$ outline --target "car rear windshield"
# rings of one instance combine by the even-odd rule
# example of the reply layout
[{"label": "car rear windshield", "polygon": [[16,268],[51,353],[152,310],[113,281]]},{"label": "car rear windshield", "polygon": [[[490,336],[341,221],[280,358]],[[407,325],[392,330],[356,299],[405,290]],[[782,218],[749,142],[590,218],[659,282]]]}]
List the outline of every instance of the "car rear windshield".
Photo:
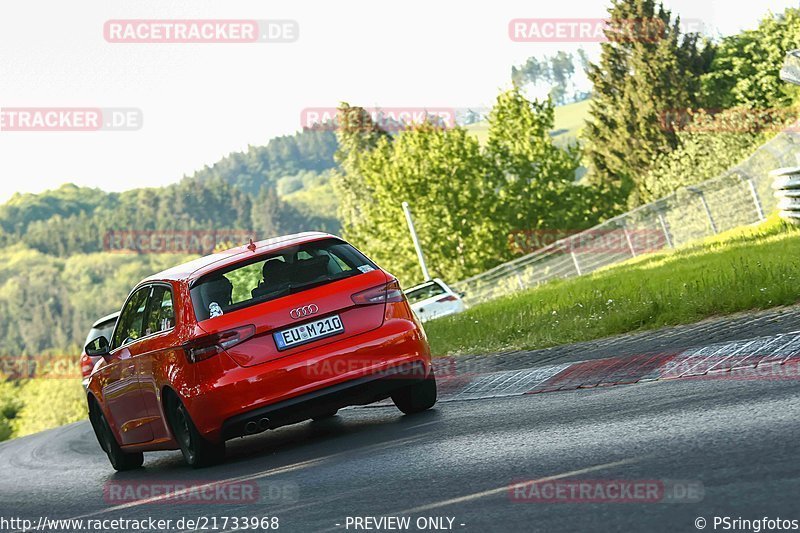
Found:
[{"label": "car rear windshield", "polygon": [[434,281],[428,283],[410,290],[406,292],[406,296],[409,302],[413,304],[414,303],[425,300],[432,297],[438,296],[446,292],[444,288],[438,283]]},{"label": "car rear windshield", "polygon": [[378,267],[350,245],[337,239],[325,239],[286,248],[242,262],[206,275],[193,284],[190,293],[197,320],[201,321],[229,312],[342,279],[374,270]]}]

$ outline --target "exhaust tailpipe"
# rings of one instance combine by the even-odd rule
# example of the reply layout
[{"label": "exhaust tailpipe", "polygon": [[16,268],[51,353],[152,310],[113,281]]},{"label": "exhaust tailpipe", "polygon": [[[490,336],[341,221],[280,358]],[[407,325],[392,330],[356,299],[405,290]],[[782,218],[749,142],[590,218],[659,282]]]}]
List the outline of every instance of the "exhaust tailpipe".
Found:
[{"label": "exhaust tailpipe", "polygon": [[247,434],[251,434],[256,432],[258,428],[258,426],[256,422],[252,421],[246,423],[245,427],[245,431]]},{"label": "exhaust tailpipe", "polygon": [[263,418],[259,420],[258,424],[258,428],[263,431],[264,431],[270,428],[270,420],[267,418]]}]

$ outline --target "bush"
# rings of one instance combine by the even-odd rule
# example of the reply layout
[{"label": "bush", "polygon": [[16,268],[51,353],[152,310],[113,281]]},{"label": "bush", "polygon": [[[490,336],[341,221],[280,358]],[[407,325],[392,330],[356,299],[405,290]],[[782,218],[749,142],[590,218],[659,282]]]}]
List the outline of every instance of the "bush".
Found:
[{"label": "bush", "polygon": [[696,184],[718,176],[745,159],[779,130],[781,117],[771,116],[761,116],[743,109],[731,109],[713,116],[702,111],[690,116],[691,122],[678,133],[679,147],[656,158],[637,186],[637,194],[632,194],[630,201],[631,207],[660,199],[683,187]]},{"label": "bush", "polygon": [[9,439],[13,433],[12,422],[16,417],[22,405],[17,397],[18,387],[12,382],[0,382],[0,442]]},{"label": "bush", "polygon": [[9,424],[13,431],[13,437],[23,436],[84,419],[87,415],[86,401],[80,381],[71,379],[33,378],[22,382],[16,388],[16,398],[21,407]]}]

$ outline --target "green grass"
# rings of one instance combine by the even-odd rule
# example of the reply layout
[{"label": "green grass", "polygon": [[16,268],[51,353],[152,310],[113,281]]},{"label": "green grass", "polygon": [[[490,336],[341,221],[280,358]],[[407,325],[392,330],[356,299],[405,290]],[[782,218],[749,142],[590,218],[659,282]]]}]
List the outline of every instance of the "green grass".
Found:
[{"label": "green grass", "polygon": [[425,325],[434,355],[496,352],[515,349],[534,349],[600,338],[612,335],[672,325],[692,323],[709,317],[800,302],[800,275],[796,261],[800,254],[800,230],[786,225],[775,217],[758,226],[741,228],[677,249],[645,255],[586,276],[553,282],[476,306],[461,314],[432,321]]},{"label": "green grass", "polygon": [[[551,135],[555,144],[562,147],[577,142],[578,136],[582,130],[587,119],[591,100],[586,100],[561,106],[555,107],[554,114],[554,125]],[[488,124],[485,120],[477,123],[466,126],[466,129],[477,138],[481,145],[485,145],[488,138]]]}]

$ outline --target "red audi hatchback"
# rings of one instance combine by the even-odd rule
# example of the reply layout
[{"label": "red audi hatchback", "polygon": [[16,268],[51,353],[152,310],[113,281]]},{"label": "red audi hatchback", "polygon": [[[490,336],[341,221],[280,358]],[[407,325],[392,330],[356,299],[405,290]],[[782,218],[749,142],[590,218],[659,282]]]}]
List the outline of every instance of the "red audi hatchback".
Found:
[{"label": "red audi hatchback", "polygon": [[110,339],[99,337],[85,346],[87,355],[104,357],[87,379],[89,417],[100,444],[117,471],[142,466],[144,451],[180,449],[187,463],[196,467],[217,463],[223,458],[226,440],[306,420],[334,416],[341,407],[370,403],[391,397],[397,407],[407,415],[433,407],[438,396],[425,332],[408,305],[398,281],[345,241],[324,233],[305,233],[263,241],[207,256],[156,274],[140,282],[128,297]]}]

